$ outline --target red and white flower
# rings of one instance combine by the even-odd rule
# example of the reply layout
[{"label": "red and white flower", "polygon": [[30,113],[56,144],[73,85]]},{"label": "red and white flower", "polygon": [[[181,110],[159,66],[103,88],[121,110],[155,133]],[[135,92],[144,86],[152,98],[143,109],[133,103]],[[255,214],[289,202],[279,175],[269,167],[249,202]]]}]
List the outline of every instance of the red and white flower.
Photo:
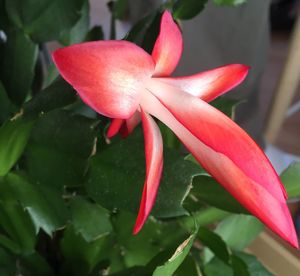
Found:
[{"label": "red and white flower", "polygon": [[286,203],[286,192],[271,164],[262,151],[248,135],[228,117],[207,103],[241,83],[247,75],[249,67],[239,64],[233,64],[185,77],[168,77],[175,70],[182,53],[183,45],[181,32],[167,10],[162,17],[159,36],[156,41],[151,55],[133,43],[125,41],[104,41],[88,42],[59,49],[53,53],[53,59],[60,73],[75,89],[83,101],[99,113],[113,119],[108,131],[109,138],[119,132],[124,136],[128,135],[141,120],[145,137],[146,177],[139,211],[133,233],[139,232],[151,212],[157,194],[163,167],[163,145],[160,131],[152,116],[156,117],[170,128],[205,169],[246,208],[276,233],[296,248],[298,243],[292,219]]}]

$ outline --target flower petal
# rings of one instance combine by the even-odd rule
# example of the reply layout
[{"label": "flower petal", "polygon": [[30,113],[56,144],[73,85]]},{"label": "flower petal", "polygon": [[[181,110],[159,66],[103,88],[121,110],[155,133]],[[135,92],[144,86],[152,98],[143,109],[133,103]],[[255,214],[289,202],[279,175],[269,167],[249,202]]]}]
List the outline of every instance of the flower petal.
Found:
[{"label": "flower petal", "polygon": [[250,68],[248,66],[240,64],[233,64],[224,66],[214,69],[196,74],[190,76],[170,78],[156,78],[159,80],[169,84],[187,92],[208,102],[223,94],[232,89],[241,83],[246,77]]},{"label": "flower petal", "polygon": [[178,63],[182,53],[183,47],[183,42],[181,32],[177,25],[174,21],[170,12],[165,10],[162,17],[160,27],[160,32],[158,37],[156,41],[152,52],[152,56],[156,64],[155,67],[155,71],[154,76],[169,76],[175,69]]},{"label": "flower petal", "polygon": [[149,215],[154,204],[158,189],[160,181],[162,171],[163,163],[163,148],[162,137],[159,129],[152,117],[141,109],[142,120],[145,140],[146,169],[146,180],[145,180],[143,192],[138,215],[134,228],[133,233],[136,234],[139,232],[146,220]]},{"label": "flower petal", "polygon": [[141,120],[140,112],[136,111],[129,119],[126,119],[125,124],[123,124],[120,130],[120,133],[123,138],[126,138],[134,129],[139,123]]},{"label": "flower petal", "polygon": [[132,43],[124,41],[98,41],[94,42],[90,42],[74,45],[56,50],[53,54],[53,59],[63,78],[71,84],[79,94],[83,101],[99,113],[109,117],[125,119],[131,117],[139,105],[141,88],[145,79],[150,78],[154,70],[154,66],[153,59],[144,50]]},{"label": "flower petal", "polygon": [[172,115],[166,107],[161,104],[157,98],[150,94],[145,94],[142,100],[142,104],[145,110],[149,112],[170,127],[187,148],[194,156],[200,164],[244,206],[264,223],[272,230],[295,247],[298,248],[298,242],[293,223],[288,209],[283,196],[279,200],[268,190],[264,186],[250,178],[231,160],[224,154],[216,151],[200,141]]},{"label": "flower petal", "polygon": [[134,129],[139,123],[141,120],[140,112],[136,111],[130,118],[125,120],[123,119],[113,119],[110,124],[107,131],[107,136],[108,138],[112,138],[114,136],[118,133],[120,133],[122,137],[122,138],[126,138]]},{"label": "flower petal", "polygon": [[111,122],[111,123],[108,128],[107,133],[108,134],[106,134],[108,138],[111,138],[117,134],[120,130],[122,126],[125,121],[124,119],[113,119]]},{"label": "flower petal", "polygon": [[259,183],[275,197],[279,200],[286,198],[286,192],[270,162],[262,151],[244,130],[243,130],[229,118],[221,112],[200,99],[192,96],[167,84],[158,83],[157,81],[151,81],[151,90],[182,125],[183,125],[195,136],[202,142],[215,151],[223,154],[239,167],[245,174],[255,182]]}]

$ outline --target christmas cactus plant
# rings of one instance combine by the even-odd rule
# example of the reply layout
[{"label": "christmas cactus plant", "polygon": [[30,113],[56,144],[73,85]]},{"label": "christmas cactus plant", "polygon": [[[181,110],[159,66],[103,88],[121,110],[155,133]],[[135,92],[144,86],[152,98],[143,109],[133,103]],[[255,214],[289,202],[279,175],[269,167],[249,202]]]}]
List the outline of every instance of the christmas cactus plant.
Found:
[{"label": "christmas cactus plant", "polygon": [[[105,39],[100,26],[89,27],[89,1],[56,0],[30,1],[0,0],[0,68],[1,74],[0,97],[0,272],[4,275],[245,275],[272,275],[255,257],[243,251],[266,226],[293,247],[299,247],[292,219],[286,203],[288,195],[298,197],[296,175],[284,172],[283,183],[258,145],[230,118],[237,103],[221,96],[240,84],[247,77],[249,66],[241,64],[231,64],[183,77],[171,77],[181,57],[183,46],[180,20],[194,17],[204,8],[206,1],[166,1],[135,24],[123,40],[114,40],[115,20],[121,17],[128,1],[121,0],[108,2],[112,18],[110,39]],[[55,40],[61,44],[50,54],[48,42]],[[297,171],[297,164],[289,170]]]}]

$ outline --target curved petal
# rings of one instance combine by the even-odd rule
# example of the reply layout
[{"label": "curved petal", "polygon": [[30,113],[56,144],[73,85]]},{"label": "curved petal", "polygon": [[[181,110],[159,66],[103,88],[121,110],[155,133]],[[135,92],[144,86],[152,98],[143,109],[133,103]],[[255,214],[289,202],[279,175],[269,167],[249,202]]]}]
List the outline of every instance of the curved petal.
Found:
[{"label": "curved petal", "polygon": [[232,64],[230,65],[224,66],[214,69],[196,74],[190,76],[170,78],[156,78],[159,80],[169,84],[187,92],[192,95],[200,98],[205,101],[209,102],[221,95],[232,89],[241,83],[246,77],[250,68],[248,66],[240,64]]},{"label": "curved petal", "polygon": [[221,112],[203,101],[169,85],[151,81],[151,90],[182,125],[183,125],[195,136],[202,142],[215,151],[223,154],[239,167],[245,174],[255,182],[259,183],[277,199],[282,200],[286,198],[285,190],[279,179],[279,178],[266,156],[247,133],[243,130],[229,118]]},{"label": "curved petal", "polygon": [[152,117],[141,109],[142,120],[145,140],[146,169],[146,178],[145,182],[139,211],[134,228],[133,233],[136,234],[139,232],[146,220],[149,215],[154,204],[158,189],[162,171],[163,163],[163,148],[162,137],[159,129]]},{"label": "curved petal", "polygon": [[175,69],[178,63],[182,53],[183,47],[183,42],[181,32],[177,25],[174,21],[170,12],[165,10],[162,17],[160,27],[160,32],[158,37],[156,41],[152,52],[152,56],[156,64],[155,69],[154,76],[169,76]]},{"label": "curved petal", "polygon": [[129,135],[131,134],[134,129],[139,123],[141,120],[140,112],[136,111],[133,115],[133,116],[126,120],[125,123],[126,124],[123,124],[120,130],[120,133],[123,138],[125,138]]},{"label": "curved petal", "polygon": [[153,59],[144,50],[132,43],[124,41],[95,41],[74,45],[56,50],[53,54],[53,59],[59,71],[65,80],[71,84],[79,94],[83,101],[99,113],[109,117],[126,119],[132,116],[139,104],[140,98],[140,91],[143,85],[143,81],[153,75],[154,67]]},{"label": "curved petal", "polygon": [[107,133],[108,134],[106,134],[108,138],[111,138],[117,134],[120,130],[122,126],[125,121],[124,119],[113,119],[111,122],[111,123],[108,128]]},{"label": "curved petal", "polygon": [[288,209],[283,196],[280,201],[262,185],[247,176],[235,163],[222,153],[218,152],[204,144],[198,139],[173,116],[166,107],[160,104],[159,100],[149,93],[144,95],[142,100],[142,104],[145,110],[149,112],[170,127],[187,148],[194,156],[200,164],[244,206],[253,214],[269,227],[273,231],[290,243],[294,247],[298,248],[298,242],[293,223]]}]

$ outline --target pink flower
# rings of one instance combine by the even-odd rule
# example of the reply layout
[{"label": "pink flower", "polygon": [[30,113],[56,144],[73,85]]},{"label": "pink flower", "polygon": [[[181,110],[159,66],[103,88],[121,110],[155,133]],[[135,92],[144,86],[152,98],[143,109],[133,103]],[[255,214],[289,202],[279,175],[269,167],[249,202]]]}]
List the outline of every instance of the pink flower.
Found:
[{"label": "pink flower", "polygon": [[207,103],[241,83],[247,75],[249,69],[246,65],[233,64],[185,77],[169,77],[176,67],[181,55],[183,46],[181,32],[167,10],[162,16],[160,32],[151,55],[132,43],[124,41],[100,41],[83,43],[56,50],[53,55],[53,59],[62,76],[74,87],[83,101],[99,113],[114,119],[108,131],[108,136],[111,137],[120,131],[124,136],[128,135],[141,120],[145,137],[146,177],[139,211],[133,233],[139,232],[149,215],[154,204],[160,181],[163,165],[163,145],[160,131],[152,116],[163,122],[173,131],[201,165],[245,207],[277,234],[294,246],[299,247],[293,224],[286,202],[286,192],[272,166],[262,151],[250,137],[228,117]]}]

